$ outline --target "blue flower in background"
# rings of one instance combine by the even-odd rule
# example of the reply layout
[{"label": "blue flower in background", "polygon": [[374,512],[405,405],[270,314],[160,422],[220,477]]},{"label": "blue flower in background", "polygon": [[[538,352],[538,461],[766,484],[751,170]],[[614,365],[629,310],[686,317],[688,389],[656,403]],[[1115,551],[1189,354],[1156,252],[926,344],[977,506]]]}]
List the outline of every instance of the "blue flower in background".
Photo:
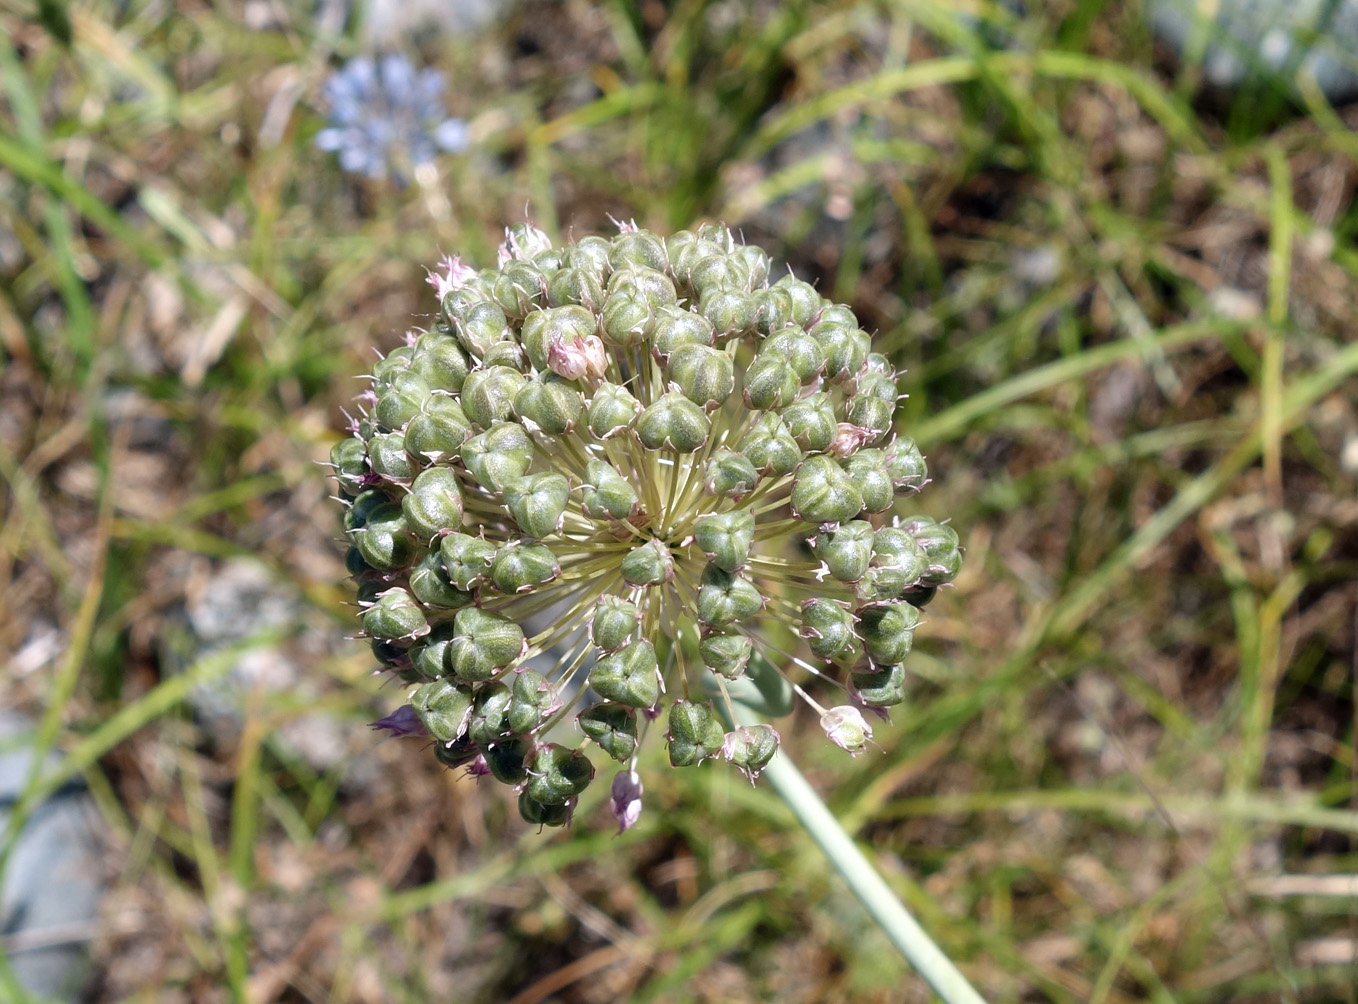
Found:
[{"label": "blue flower in background", "polygon": [[341,169],[377,179],[390,173],[400,180],[406,171],[432,162],[440,152],[459,152],[468,148],[468,128],[462,119],[448,117],[441,98],[446,83],[442,74],[429,68],[418,72],[406,57],[393,53],[376,62],[368,57],[356,57],[328,78],[322,91],[330,106],[330,126],[317,133],[316,144],[321,150],[338,153]]}]

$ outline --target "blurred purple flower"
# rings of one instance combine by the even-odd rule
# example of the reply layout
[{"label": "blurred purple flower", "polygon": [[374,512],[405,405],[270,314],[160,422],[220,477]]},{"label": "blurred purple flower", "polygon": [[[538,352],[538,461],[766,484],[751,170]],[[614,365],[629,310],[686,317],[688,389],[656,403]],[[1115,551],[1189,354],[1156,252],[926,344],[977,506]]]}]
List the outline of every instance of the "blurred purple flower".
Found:
[{"label": "blurred purple flower", "polygon": [[319,150],[338,153],[341,169],[379,179],[390,173],[399,180],[404,180],[403,171],[433,162],[439,152],[462,152],[470,143],[465,121],[448,117],[441,99],[446,84],[443,75],[434,69],[417,70],[405,56],[391,53],[376,63],[369,57],[355,57],[328,78],[322,90],[330,108],[330,126],[320,131],[314,139]]},{"label": "blurred purple flower", "polygon": [[429,735],[412,705],[407,704],[401,706],[384,718],[370,724],[370,727],[376,730],[384,730],[394,737],[419,736]]},{"label": "blurred purple flower", "polygon": [[610,813],[618,824],[618,835],[622,834],[638,821],[642,808],[643,787],[639,774],[626,768],[617,774],[611,786]]}]

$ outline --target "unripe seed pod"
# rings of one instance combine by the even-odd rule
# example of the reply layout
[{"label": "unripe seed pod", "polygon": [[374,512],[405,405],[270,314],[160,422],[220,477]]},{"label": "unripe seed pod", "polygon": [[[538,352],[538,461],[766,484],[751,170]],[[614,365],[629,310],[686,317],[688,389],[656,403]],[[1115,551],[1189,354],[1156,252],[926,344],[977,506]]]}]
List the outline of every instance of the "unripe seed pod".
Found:
[{"label": "unripe seed pod", "polygon": [[561,575],[561,567],[554,553],[545,545],[523,541],[511,541],[498,550],[491,567],[490,578],[496,589],[508,594],[513,594],[529,592],[554,580]]},{"label": "unripe seed pod", "polygon": [[920,578],[920,584],[935,587],[952,581],[960,572],[962,558],[959,538],[955,530],[947,524],[941,524],[927,517],[917,517],[902,524],[901,529],[907,532],[924,553],[927,563],[927,568]]},{"label": "unripe seed pod", "polygon": [[747,407],[760,410],[780,410],[795,401],[801,389],[800,380],[786,357],[777,353],[769,354],[760,352],[745,371],[743,396]]},{"label": "unripe seed pod", "polygon": [[510,731],[506,720],[512,697],[510,689],[502,684],[494,683],[482,687],[476,691],[472,709],[467,725],[467,736],[471,741],[482,744],[494,743],[507,736]]},{"label": "unripe seed pod", "polygon": [[825,356],[818,342],[799,327],[789,326],[773,334],[760,346],[759,356],[783,357],[796,375],[801,384],[805,385],[818,379],[825,367]]},{"label": "unripe seed pod", "polygon": [[564,475],[556,472],[544,472],[521,478],[502,489],[505,503],[518,526],[529,537],[542,539],[558,531],[562,523],[569,495],[569,483]]},{"label": "unripe seed pod", "polygon": [[677,698],[671,706],[668,719],[668,748],[671,765],[676,767],[689,766],[720,754],[726,738],[723,729],[707,704]]},{"label": "unripe seed pod", "polygon": [[381,425],[390,430],[402,430],[410,420],[421,412],[422,406],[431,393],[431,388],[421,376],[408,370],[397,375],[379,392],[373,415]]},{"label": "unripe seed pod", "polygon": [[494,283],[492,294],[495,301],[509,317],[522,318],[546,302],[547,277],[531,262],[516,260],[506,263]]},{"label": "unripe seed pod", "polygon": [[346,571],[351,577],[357,578],[365,576],[375,571],[363,558],[361,552],[352,545],[346,549],[344,562]]},{"label": "unripe seed pod", "polygon": [[[359,494],[345,510],[343,527],[347,533],[366,527],[369,520],[379,513],[388,520],[394,516],[385,507],[393,505],[391,498],[385,491],[369,490]],[[400,518],[399,506],[397,506],[398,511],[395,515]]]},{"label": "unripe seed pod", "polygon": [[642,412],[637,419],[635,428],[643,445],[652,450],[666,449],[681,453],[694,453],[704,445],[710,432],[711,423],[706,413],[681,393],[672,391],[661,396]]},{"label": "unripe seed pod", "polygon": [[793,318],[795,305],[791,294],[785,287],[775,286],[756,292],[757,308],[756,329],[762,337],[766,337],[794,322]]},{"label": "unripe seed pod", "polygon": [[874,441],[890,430],[894,406],[884,401],[879,397],[870,395],[861,395],[847,400],[845,411],[845,422],[871,434],[865,441],[870,442]]},{"label": "unripe seed pod", "polygon": [[499,255],[502,266],[512,259],[531,261],[538,255],[548,251],[552,247],[550,239],[546,233],[532,224],[524,221],[505,227],[505,238],[499,248]]},{"label": "unripe seed pod", "polygon": [[583,732],[611,757],[620,762],[627,762],[635,754],[638,744],[638,732],[635,712],[629,708],[609,703],[598,703],[582,711],[577,717],[577,722]]},{"label": "unripe seed pod", "polygon": [[688,399],[709,413],[719,407],[733,394],[735,385],[733,360],[727,353],[707,346],[687,345],[676,349],[670,357],[669,376]]},{"label": "unripe seed pod", "polygon": [[663,271],[642,267],[627,267],[612,273],[607,288],[609,294],[622,293],[641,297],[654,312],[664,308],[674,306],[677,302],[677,293],[673,282]]},{"label": "unripe seed pod", "polygon": [[513,699],[507,712],[506,723],[514,734],[528,734],[537,729],[555,704],[555,691],[542,674],[527,668],[518,671],[514,676],[512,687]]},{"label": "unripe seed pod", "polygon": [[[842,304],[835,304],[828,301],[823,301],[820,311],[816,317],[817,323],[821,322],[853,326],[857,326],[857,319],[851,308]],[[870,348],[864,353],[865,359]]]},{"label": "unripe seed pod", "polygon": [[458,611],[454,619],[457,634],[449,650],[448,661],[453,672],[468,682],[478,682],[509,666],[528,650],[523,632],[519,625],[501,616],[469,606]]},{"label": "unripe seed pod", "polygon": [[528,761],[535,745],[527,740],[520,739],[499,742],[489,746],[484,750],[484,756],[488,767],[495,779],[506,785],[518,785],[528,778]]},{"label": "unripe seed pod", "polygon": [[613,345],[628,346],[642,344],[650,338],[655,326],[656,318],[655,308],[636,290],[622,289],[617,292],[609,294],[603,304],[600,314],[599,326],[605,338]]},{"label": "unripe seed pod", "polygon": [[839,523],[854,519],[863,508],[863,499],[852,480],[831,458],[823,455],[813,455],[804,460],[798,469],[790,498],[791,509],[799,518],[811,523]]},{"label": "unripe seed pod", "polygon": [[594,768],[584,753],[553,743],[538,748],[529,767],[529,780],[525,793],[533,800],[547,806],[562,805],[569,799],[583,791],[594,777]]},{"label": "unripe seed pod", "polygon": [[657,657],[653,646],[647,639],[638,639],[616,652],[599,659],[590,671],[589,684],[602,698],[635,708],[652,708],[660,698],[660,688]]},{"label": "unripe seed pod", "polygon": [[374,389],[380,392],[385,387],[400,374],[410,369],[414,356],[414,350],[412,346],[402,345],[378,360],[373,367],[373,373]]},{"label": "unripe seed pod", "polygon": [[616,651],[631,641],[641,619],[640,611],[636,605],[617,596],[605,594],[598,602],[591,625],[591,641],[606,653]]},{"label": "unripe seed pod", "polygon": [[711,632],[702,637],[699,644],[699,653],[705,666],[724,678],[734,680],[742,676],[753,652],[753,644],[750,638],[743,634],[722,632]]},{"label": "unripe seed pod", "polygon": [[598,235],[587,235],[564,249],[563,267],[571,267],[587,269],[595,274],[601,282],[606,282],[612,270],[610,259],[612,247],[611,241]]},{"label": "unripe seed pod", "polygon": [[371,636],[390,640],[416,638],[428,633],[430,629],[423,610],[407,590],[397,587],[380,593],[375,604],[364,611],[362,618],[365,631]]},{"label": "unripe seed pod", "polygon": [[907,437],[899,437],[885,447],[884,451],[888,471],[897,490],[903,492],[921,489],[928,479],[928,471],[926,462],[914,440]]},{"label": "unripe seed pod", "polygon": [[491,491],[500,492],[507,486],[516,482],[526,473],[532,461],[534,449],[526,431],[518,423],[502,422],[469,439],[463,444],[461,452],[463,464],[481,486]]},{"label": "unripe seed pod", "polygon": [[734,572],[746,563],[754,539],[756,520],[752,510],[736,510],[702,516],[695,522],[694,537],[699,547],[709,558],[713,564],[727,572]]},{"label": "unripe seed pod", "polygon": [[441,551],[436,548],[426,552],[412,568],[409,575],[410,589],[418,601],[426,606],[448,609],[458,609],[471,603],[474,598],[471,593],[459,589],[454,586],[444,565]]},{"label": "unripe seed pod", "polygon": [[413,480],[410,491],[402,501],[402,511],[411,530],[422,540],[427,541],[442,532],[460,527],[463,514],[463,502],[456,474],[449,468],[434,467],[424,471]]},{"label": "unripe seed pod", "polygon": [[779,278],[772,288],[785,290],[792,301],[791,322],[802,328],[809,328],[821,309],[822,298],[815,288],[808,283],[797,279],[789,273]]},{"label": "unripe seed pod", "polygon": [[802,461],[803,453],[778,414],[771,413],[761,416],[739,443],[738,452],[746,457],[759,472],[780,477],[792,473]]},{"label": "unripe seed pod", "polygon": [[480,756],[480,749],[465,736],[450,743],[438,742],[433,743],[433,751],[436,759],[447,768],[454,769],[466,766]]},{"label": "unripe seed pod", "polygon": [[857,708],[847,705],[832,708],[821,716],[821,725],[830,740],[855,756],[859,755],[871,739],[873,733],[871,727]]},{"label": "unripe seed pod", "polygon": [[663,365],[678,348],[685,345],[712,346],[715,340],[714,326],[701,315],[677,306],[668,306],[660,309],[656,314],[651,340],[651,352],[655,359]]},{"label": "unripe seed pod", "polygon": [[528,367],[527,357],[520,344],[516,341],[507,339],[491,344],[486,350],[482,359],[483,366],[487,368],[502,367],[513,370],[521,374],[526,374]]},{"label": "unripe seed pod", "polygon": [[851,678],[854,692],[862,703],[869,707],[889,707],[896,706],[904,702],[906,695],[905,689],[906,681],[904,666],[898,664],[881,668],[879,672],[868,672],[854,673]]},{"label": "unripe seed pod", "polygon": [[515,397],[526,381],[522,373],[509,366],[488,366],[474,371],[466,378],[460,400],[463,411],[472,422],[484,429],[488,429],[496,423],[512,420],[514,416],[513,403]]},{"label": "unripe seed pod", "polygon": [[837,432],[838,423],[830,397],[821,391],[790,403],[780,414],[789,433],[804,452],[822,452],[829,447]]},{"label": "unripe seed pod", "polygon": [[842,460],[841,465],[852,480],[863,499],[864,511],[871,513],[883,512],[892,506],[895,492],[883,453],[879,450],[864,449]]},{"label": "unripe seed pod", "polygon": [[464,734],[471,711],[473,698],[470,690],[449,680],[439,680],[421,685],[411,695],[410,702],[426,731],[436,740],[443,742],[451,742],[458,739]]},{"label": "unripe seed pod", "polygon": [[853,614],[840,603],[828,599],[814,598],[803,603],[801,637],[807,640],[809,649],[818,658],[832,660],[845,654],[852,647],[855,637]]},{"label": "unripe seed pod", "polygon": [[531,261],[545,276],[549,276],[564,266],[564,249],[558,248],[548,248],[532,256]]},{"label": "unripe seed pod", "polygon": [[369,512],[364,525],[351,531],[350,538],[368,565],[380,571],[394,571],[407,567],[417,554],[417,547],[401,508],[393,503],[386,503]]},{"label": "unripe seed pod", "polygon": [[856,321],[841,323],[825,320],[823,312],[821,321],[810,328],[809,334],[819,345],[825,358],[825,377],[832,382],[841,382],[855,376],[864,366],[871,342],[867,333],[857,328]]},{"label": "unripe seed pod", "polygon": [[923,610],[937,595],[940,587],[919,585],[907,589],[901,594],[900,598],[910,603],[918,609]]},{"label": "unripe seed pod", "polygon": [[385,667],[396,670],[402,673],[402,679],[408,682],[416,682],[404,675],[411,671],[408,650],[403,643],[395,642],[386,639],[372,638],[370,642],[370,649],[374,657]]},{"label": "unripe seed pod", "polygon": [[589,311],[577,305],[569,305],[531,312],[524,320],[520,337],[521,343],[531,363],[540,371],[548,369],[552,346],[570,346],[596,335],[598,327],[597,320]]},{"label": "unripe seed pod", "polygon": [[713,451],[705,470],[704,489],[708,494],[730,498],[737,501],[756,487],[760,477],[752,462],[745,456],[726,447],[720,447]]},{"label": "unripe seed pod", "polygon": [[406,452],[412,456],[424,458],[429,464],[436,464],[454,456],[460,451],[462,445],[471,434],[471,424],[454,398],[433,393],[426,401],[423,412],[412,419],[406,427],[403,443]]},{"label": "unripe seed pod", "polygon": [[517,393],[514,400],[514,412],[526,423],[531,422],[533,426],[548,435],[560,435],[570,432],[578,422],[583,412],[583,404],[580,392],[573,384],[558,377],[549,375],[528,381]]},{"label": "unripe seed pod", "polygon": [[607,439],[631,427],[642,410],[639,402],[626,388],[610,383],[603,383],[595,391],[589,405],[587,422],[592,435],[600,439]]},{"label": "unripe seed pod", "polygon": [[694,266],[704,259],[725,252],[721,246],[709,240],[695,238],[673,247],[667,242],[671,271],[677,283],[692,291],[691,272]]},{"label": "unripe seed pod", "polygon": [[710,256],[695,263],[689,273],[689,281],[692,288],[701,296],[710,290],[727,289],[744,290],[748,289],[750,276],[746,265],[740,258],[727,254]]},{"label": "unripe seed pod", "polygon": [[673,559],[669,550],[662,541],[653,538],[632,549],[620,562],[620,571],[625,581],[636,588],[657,585],[670,581],[674,574]]},{"label": "unripe seed pod", "polygon": [[460,343],[471,355],[481,358],[494,343],[512,340],[512,335],[504,312],[497,303],[487,300],[473,303],[458,316],[453,318],[454,328]]},{"label": "unripe seed pod", "polygon": [[605,301],[605,295],[600,276],[591,269],[567,266],[554,273],[548,280],[547,298],[550,305],[556,307],[573,304],[579,305],[590,311],[597,311]]},{"label": "unripe seed pod", "polygon": [[883,527],[876,531],[873,541],[873,554],[871,566],[856,591],[863,602],[873,602],[899,598],[903,591],[916,585],[927,571],[928,560],[923,551],[907,531],[901,528]]},{"label": "unripe seed pod", "polygon": [[586,466],[586,478],[582,488],[582,508],[585,514],[597,519],[611,518],[617,520],[630,519],[641,509],[637,492],[618,472],[611,464],[601,460],[589,460]]},{"label": "unripe seed pod", "polygon": [[697,611],[699,619],[702,623],[714,628],[723,628],[756,615],[763,609],[765,600],[753,583],[747,579],[709,563],[703,571],[697,601]]},{"label": "unripe seed pod", "polygon": [[654,234],[646,231],[622,232],[612,239],[609,255],[609,262],[615,271],[630,266],[639,266],[664,271],[669,267],[664,242]]},{"label": "unripe seed pod", "polygon": [[858,624],[857,633],[872,660],[879,665],[899,664],[911,650],[913,631],[919,620],[919,611],[903,600],[864,607],[858,611]]},{"label": "unripe seed pod", "polygon": [[414,477],[418,469],[405,449],[403,432],[373,435],[368,444],[369,464],[373,473],[389,481],[404,482]]},{"label": "unripe seed pod", "polygon": [[497,549],[495,545],[489,541],[462,533],[454,533],[443,536],[439,543],[440,557],[451,583],[459,589],[470,592],[485,579]]},{"label": "unripe seed pod", "polygon": [[[856,379],[854,396],[866,396],[878,397],[894,409],[898,395],[898,390],[893,373],[866,368]],[[870,354],[868,364],[870,368],[875,354]]]},{"label": "unripe seed pod", "polygon": [[445,323],[455,336],[457,327],[469,314],[470,310],[476,305],[489,299],[490,290],[478,280],[474,280],[450,291],[444,295],[439,304]]},{"label": "unripe seed pod", "polygon": [[468,357],[454,336],[436,330],[423,334],[416,342],[414,355],[411,362],[411,371],[421,376],[432,389],[455,393],[460,392],[470,368]]},{"label": "unripe seed pod", "polygon": [[411,647],[409,654],[411,664],[416,673],[425,680],[436,680],[447,676],[451,671],[447,661],[447,650],[455,634],[454,626],[450,623],[446,622],[434,626],[428,634]]},{"label": "unripe seed pod", "polygon": [[767,281],[771,265],[771,260],[768,254],[762,249],[753,245],[738,245],[733,249],[732,254],[740,259],[748,277],[745,288],[750,289],[761,286]]},{"label": "unripe seed pod", "polygon": [[574,804],[570,799],[558,805],[549,805],[536,801],[526,789],[518,794],[518,809],[523,820],[532,825],[558,827],[569,823],[574,811]]},{"label": "unripe seed pod", "polygon": [[737,289],[729,288],[713,288],[704,293],[699,302],[699,313],[713,328],[718,341],[723,342],[733,337],[742,336],[754,327],[757,314],[757,301],[754,295]]},{"label": "unripe seed pod", "polygon": [[739,769],[753,782],[772,759],[779,747],[780,737],[774,728],[766,723],[752,726],[740,726],[725,735],[721,751],[722,757]]},{"label": "unripe seed pod", "polygon": [[356,493],[362,479],[368,472],[366,445],[361,439],[350,436],[336,443],[330,451],[330,463],[342,490],[349,493]]}]

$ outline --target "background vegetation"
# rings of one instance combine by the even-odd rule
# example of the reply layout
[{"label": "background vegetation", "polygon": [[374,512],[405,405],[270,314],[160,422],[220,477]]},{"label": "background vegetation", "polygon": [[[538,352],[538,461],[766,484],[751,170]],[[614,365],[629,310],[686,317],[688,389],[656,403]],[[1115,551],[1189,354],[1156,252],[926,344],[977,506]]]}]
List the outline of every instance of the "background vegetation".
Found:
[{"label": "background vegetation", "polygon": [[[393,34],[393,46],[447,73],[449,112],[469,120],[473,146],[406,187],[347,176],[312,141],[326,122],[319,89],[332,68],[368,47],[357,15],[339,5],[267,0],[0,3],[0,635],[6,703],[31,714],[38,748],[64,752],[14,809],[21,818],[66,781],[83,778],[97,807],[108,891],[90,937],[90,999],[102,1001],[884,1001],[929,999],[770,794],[727,769],[651,770],[641,824],[614,839],[595,784],[566,833],[525,827],[504,790],[444,771],[415,741],[381,740],[364,726],[396,705],[355,631],[323,461],[369,360],[434,308],[422,266],[453,250],[488,264],[503,224],[530,215],[554,236],[613,231],[610,216],[662,231],[720,219],[856,310],[906,372],[900,426],[926,449],[936,481],[921,503],[962,530],[968,565],[919,633],[912,701],[878,731],[880,749],[851,762],[805,715],[783,724],[786,743],[903,898],[989,999],[1066,1002],[1355,1001],[1358,952],[1355,624],[1358,620],[1358,203],[1358,106],[1333,108],[1309,82],[1247,82],[1231,94],[1201,89],[1202,46],[1180,61],[1154,41],[1140,4],[1073,0],[1011,8],[906,2],[523,3],[481,27]],[[0,999],[25,997],[3,962]]]}]

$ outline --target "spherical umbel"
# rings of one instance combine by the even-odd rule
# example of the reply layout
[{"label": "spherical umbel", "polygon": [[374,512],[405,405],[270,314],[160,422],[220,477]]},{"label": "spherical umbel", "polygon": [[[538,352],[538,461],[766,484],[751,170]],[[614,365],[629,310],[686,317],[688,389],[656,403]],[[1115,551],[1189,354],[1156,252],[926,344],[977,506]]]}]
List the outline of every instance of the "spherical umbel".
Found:
[{"label": "spherical umbel", "polygon": [[[725,730],[707,693],[723,695],[730,682],[770,672],[814,707],[830,740],[857,755],[873,735],[861,709],[881,710],[909,699],[906,663],[923,605],[958,574],[963,549],[948,523],[897,511],[928,484],[928,468],[914,440],[892,435],[898,377],[851,312],[790,275],[771,277],[770,257],[713,224],[663,238],[628,224],[615,236],[554,246],[543,231],[523,223],[507,230],[496,267],[477,271],[450,257],[429,275],[440,301],[436,322],[378,361],[350,436],[332,449],[331,462],[345,507],[346,565],[359,582],[360,623],[383,667],[411,687],[407,705],[376,724],[381,730],[433,739],[436,758],[516,788],[523,817],[536,825],[566,824],[594,771],[589,755],[619,762],[610,811],[623,829],[637,822],[643,789],[635,764],[652,722],[662,715],[669,762],[680,768],[719,758],[754,780],[778,749],[779,733],[766,724]],[[842,691],[823,708],[801,684]]]}]

